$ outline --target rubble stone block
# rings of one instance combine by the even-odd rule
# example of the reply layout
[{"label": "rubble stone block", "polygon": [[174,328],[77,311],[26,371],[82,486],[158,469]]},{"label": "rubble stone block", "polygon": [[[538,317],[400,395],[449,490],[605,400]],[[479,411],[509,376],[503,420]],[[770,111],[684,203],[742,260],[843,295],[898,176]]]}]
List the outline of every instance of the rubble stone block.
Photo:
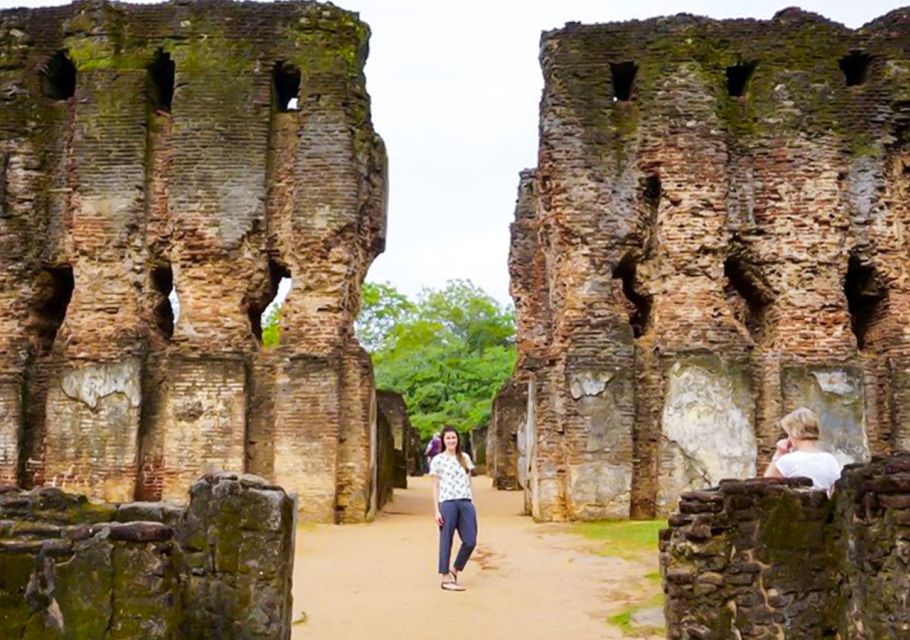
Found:
[{"label": "rubble stone block", "polygon": [[[713,515],[719,526],[708,528],[681,514],[670,517],[669,528],[661,532],[660,563],[667,597],[665,607],[669,638],[684,638],[691,625],[697,625],[704,637],[753,639],[782,636],[805,638],[841,637],[845,640],[901,636],[910,624],[905,598],[909,586],[906,567],[909,554],[904,523],[893,517],[893,511],[870,512],[864,508],[870,494],[886,491],[882,498],[903,498],[910,494],[910,489],[890,482],[889,467],[903,467],[910,456],[905,453],[846,468],[831,500],[825,492],[794,484],[775,483],[770,480],[728,481],[718,487],[725,508]],[[689,560],[693,540],[700,545],[701,553],[711,554],[712,562],[694,566]],[[748,534],[731,537],[732,525],[746,516],[752,525]],[[737,508],[732,499],[749,493],[755,495],[755,507]],[[673,588],[692,583],[697,587],[690,589]],[[697,588],[705,583],[716,588]]]},{"label": "rubble stone block", "polygon": [[206,476],[192,486],[189,505],[174,519],[172,506],[163,504],[103,505],[87,502],[84,497],[46,489],[6,491],[0,510],[0,584],[0,637],[36,639],[93,638],[100,640],[208,639],[214,634],[224,638],[278,640],[290,638],[292,565],[296,517],[295,501],[280,488],[254,476],[224,473]]}]

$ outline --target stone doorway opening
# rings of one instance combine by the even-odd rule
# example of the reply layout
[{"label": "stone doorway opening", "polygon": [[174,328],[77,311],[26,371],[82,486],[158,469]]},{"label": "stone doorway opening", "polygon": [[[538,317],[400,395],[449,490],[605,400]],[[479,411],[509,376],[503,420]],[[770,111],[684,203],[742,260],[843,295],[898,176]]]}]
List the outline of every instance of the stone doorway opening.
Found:
[{"label": "stone doorway opening", "polygon": [[286,267],[274,260],[269,260],[269,281],[266,295],[254,301],[249,305],[248,312],[251,329],[259,344],[263,345],[263,327],[267,325],[270,317],[281,305],[291,289],[292,283],[291,273]]},{"label": "stone doorway opening", "polygon": [[65,51],[61,50],[54,54],[40,70],[42,82],[42,91],[45,96],[53,100],[64,101],[73,96],[75,92],[76,80],[76,67]]},{"label": "stone doorway opening", "polygon": [[868,346],[870,330],[880,316],[887,299],[887,289],[883,286],[877,273],[873,266],[864,263],[854,255],[849,258],[847,271],[844,282],[844,293],[846,297],[851,321],[851,328],[856,338],[858,349],[863,350]]},{"label": "stone doorway opening", "polygon": [[152,284],[158,295],[154,311],[155,322],[161,334],[169,340],[172,338],[179,313],[179,301],[174,283],[171,265],[167,263],[153,269],[151,275]]},{"label": "stone doorway opening", "polygon": [[176,67],[169,54],[159,47],[153,57],[152,61],[147,68],[148,72],[149,88],[148,93],[152,109],[156,111],[170,113],[175,86]]},{"label": "stone doorway opening", "polygon": [[280,112],[298,111],[299,106],[299,95],[301,80],[301,72],[297,67],[284,61],[275,62],[273,73],[273,98],[276,109]]},{"label": "stone doorway opening", "polygon": [[727,86],[728,92],[731,97],[743,97],[748,89],[753,74],[757,65],[756,61],[750,62],[743,62],[726,68]]},{"label": "stone doorway opening", "polygon": [[844,57],[840,59],[838,63],[840,68],[844,73],[847,86],[856,86],[864,84],[868,78],[870,65],[874,57],[863,51],[854,50]]},{"label": "stone doorway opening", "polygon": [[627,61],[616,63],[610,62],[610,67],[613,85],[613,102],[631,101],[633,96],[634,82],[638,69],[638,65],[633,61]]},{"label": "stone doorway opening", "polygon": [[74,291],[74,276],[72,267],[67,264],[57,266],[45,266],[41,271],[38,277],[35,289],[36,293],[33,299],[30,320],[31,330],[40,354],[46,354],[50,352],[53,346],[55,338],[66,316],[66,311]]}]

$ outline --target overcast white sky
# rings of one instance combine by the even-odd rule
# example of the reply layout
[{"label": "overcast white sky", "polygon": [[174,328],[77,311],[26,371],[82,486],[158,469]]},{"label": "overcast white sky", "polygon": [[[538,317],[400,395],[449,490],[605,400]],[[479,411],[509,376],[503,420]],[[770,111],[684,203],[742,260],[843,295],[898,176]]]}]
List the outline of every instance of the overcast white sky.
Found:
[{"label": "overcast white sky", "polygon": [[[366,70],[375,127],[386,141],[390,160],[390,188],[387,247],[368,273],[368,280],[389,282],[409,295],[426,286],[437,287],[454,278],[468,278],[503,302],[508,301],[508,226],[512,219],[519,170],[536,165],[538,103],[543,86],[537,57],[540,31],[562,26],[566,21],[605,22],[686,12],[719,18],[748,17],[768,19],[788,2],[711,0],[640,0],[619,2],[588,0],[338,0],[337,5],[358,12],[372,28],[371,51]],[[801,1],[800,6],[855,28],[899,6],[902,2],[882,0]],[[0,0],[0,7],[51,5],[61,2]]]}]

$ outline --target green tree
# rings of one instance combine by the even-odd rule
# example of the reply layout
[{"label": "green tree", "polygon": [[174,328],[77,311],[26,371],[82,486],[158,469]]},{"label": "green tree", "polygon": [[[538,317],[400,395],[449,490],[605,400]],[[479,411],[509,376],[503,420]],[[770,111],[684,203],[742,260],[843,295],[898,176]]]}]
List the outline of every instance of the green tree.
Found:
[{"label": "green tree", "polygon": [[425,437],[449,423],[464,432],[489,422],[492,401],[496,392],[511,373],[515,360],[513,312],[468,281],[456,280],[439,290],[426,289],[420,293],[415,303],[389,285],[365,285],[364,290],[363,310],[357,324],[358,335],[372,353],[377,386],[398,391],[405,397],[413,424]]},{"label": "green tree", "polygon": [[386,339],[395,325],[408,321],[417,309],[412,302],[388,283],[381,283],[377,284],[365,282],[361,294],[361,310],[355,323],[355,329],[358,337],[364,348],[371,352],[377,352],[384,348]]},{"label": "green tree", "polygon": [[264,322],[262,328],[262,345],[266,348],[276,347],[280,341],[280,331],[281,305],[276,305],[269,313]]}]

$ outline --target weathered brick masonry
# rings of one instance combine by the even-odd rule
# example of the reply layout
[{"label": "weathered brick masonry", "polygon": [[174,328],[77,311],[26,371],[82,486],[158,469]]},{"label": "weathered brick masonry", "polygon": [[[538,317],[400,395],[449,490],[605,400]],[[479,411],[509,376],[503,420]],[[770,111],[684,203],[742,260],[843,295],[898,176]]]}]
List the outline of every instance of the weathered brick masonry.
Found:
[{"label": "weathered brick masonry", "polygon": [[[0,327],[0,478],[28,485],[53,484],[108,500],[182,498],[192,479],[212,469],[251,470],[298,493],[305,518],[359,521],[370,513],[375,420],[371,364],[351,331],[365,270],[385,244],[385,155],[382,141],[373,131],[363,73],[369,30],[353,13],[311,2],[235,3],[216,0],[143,6],[88,1],[63,7],[0,11]],[[281,345],[269,352],[260,348],[260,315],[286,275],[294,285],[281,311]],[[167,297],[174,286],[180,303],[177,325]]]},{"label": "weathered brick masonry", "polygon": [[906,602],[910,588],[910,455],[903,454],[847,468],[831,501],[824,492],[811,490],[808,479],[728,481],[713,489],[684,493],[677,513],[670,517],[670,528],[661,533],[661,565],[666,601],[668,639],[697,638],[707,640],[784,638],[866,640],[910,637],[910,610]]},{"label": "weathered brick masonry", "polygon": [[824,421],[822,441],[845,462],[910,445],[910,298],[906,230],[910,181],[910,11],[898,10],[855,31],[795,8],[767,20],[717,21],[690,16],[588,26],[574,23],[542,35],[541,56],[545,85],[541,106],[538,168],[522,174],[510,263],[518,320],[519,378],[530,376],[529,497],[532,514],[542,519],[654,516],[668,511],[683,490],[760,472],[771,454],[781,415],[801,404],[815,409]]},{"label": "weathered brick masonry", "polygon": [[222,473],[209,475],[192,484],[186,509],[164,503],[99,504],[87,502],[85,497],[46,487],[25,492],[8,485],[0,487],[0,637],[27,640],[90,639],[97,640],[206,640],[213,638],[244,640],[284,640],[290,637],[292,568],[296,527],[294,500],[281,489],[255,477]]},{"label": "weathered brick masonry", "polygon": [[404,398],[400,393],[387,390],[377,390],[376,394],[378,411],[380,420],[385,420],[388,424],[392,440],[393,457],[391,473],[394,487],[399,488],[407,488],[407,475],[417,475],[421,473],[422,454],[419,435],[410,423]]},{"label": "weathered brick masonry", "polygon": [[520,488],[519,477],[520,458],[518,443],[519,432],[523,432],[526,424],[527,402],[527,384],[510,380],[500,389],[494,400],[491,421],[487,434],[486,456],[487,460],[487,473],[491,477],[494,488],[502,490],[515,490]]}]

